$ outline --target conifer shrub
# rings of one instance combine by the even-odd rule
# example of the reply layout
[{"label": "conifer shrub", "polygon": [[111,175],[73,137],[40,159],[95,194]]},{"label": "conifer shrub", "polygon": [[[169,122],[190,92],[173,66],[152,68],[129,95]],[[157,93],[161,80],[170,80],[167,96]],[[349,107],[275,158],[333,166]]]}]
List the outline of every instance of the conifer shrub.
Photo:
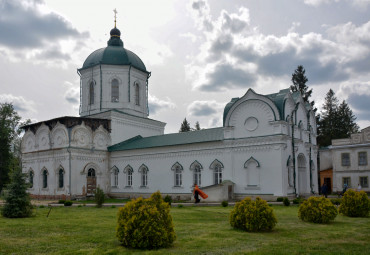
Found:
[{"label": "conifer shrub", "polygon": [[30,185],[25,182],[25,175],[20,171],[22,170],[18,168],[14,170],[11,176],[11,181],[7,188],[8,188],[8,192],[5,195],[5,203],[3,207],[1,212],[4,217],[11,218],[23,218],[32,216],[32,212],[33,206],[32,206],[29,194],[27,193],[27,189]]},{"label": "conifer shrub", "polygon": [[284,197],[283,199],[283,197],[278,197],[276,201],[279,202],[283,202]]},{"label": "conifer shrub", "polygon": [[301,220],[314,223],[327,223],[334,220],[338,213],[337,209],[336,208],[330,200],[324,197],[310,197],[309,199],[304,201],[300,204],[298,212],[298,216]]},{"label": "conifer shrub", "polygon": [[158,192],[153,193],[150,198],[144,199],[141,197],[135,200],[129,202],[123,207],[119,209],[118,216],[118,222],[116,231],[116,235],[118,239],[125,247],[141,249],[154,249],[170,247],[176,238],[172,218],[170,214],[170,205],[164,201],[159,191]]},{"label": "conifer shrub", "polygon": [[59,199],[58,204],[64,204],[65,202],[65,200],[60,200]]},{"label": "conifer shrub", "polygon": [[340,205],[339,208],[339,212],[344,215],[351,217],[366,217],[369,215],[370,209],[370,201],[367,195],[364,191],[360,191],[360,192],[350,189],[345,192]]},{"label": "conifer shrub", "polygon": [[272,208],[268,205],[266,201],[258,197],[254,202],[251,198],[247,197],[240,202],[236,203],[234,208],[230,214],[230,223],[233,228],[240,229],[246,231],[252,232],[261,231],[270,231],[276,226],[277,220]]},{"label": "conifer shrub", "polygon": [[73,202],[68,200],[64,202],[64,206],[72,206]]},{"label": "conifer shrub", "polygon": [[228,201],[222,201],[221,203],[222,207],[227,207],[228,205]]},{"label": "conifer shrub", "polygon": [[171,196],[167,195],[166,195],[164,199],[164,202],[167,202],[170,206],[173,201]]},{"label": "conifer shrub", "polygon": [[95,194],[95,198],[96,206],[97,208],[101,208],[105,200],[105,195],[103,190],[98,187],[97,188],[94,194]]},{"label": "conifer shrub", "polygon": [[288,198],[286,196],[285,198],[284,196],[283,201],[284,206],[290,206],[290,202]]}]

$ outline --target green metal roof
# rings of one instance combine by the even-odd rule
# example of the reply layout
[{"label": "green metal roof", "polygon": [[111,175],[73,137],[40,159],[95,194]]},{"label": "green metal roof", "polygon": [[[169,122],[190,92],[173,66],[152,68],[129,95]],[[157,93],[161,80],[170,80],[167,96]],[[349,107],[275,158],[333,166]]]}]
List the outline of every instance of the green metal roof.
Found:
[{"label": "green metal roof", "polygon": [[290,89],[288,88],[286,89],[281,90],[277,93],[275,93],[267,95],[265,96],[267,97],[274,102],[274,103],[278,109],[279,110],[280,120],[282,120],[284,119],[284,115],[285,101],[286,95],[290,93]]},{"label": "green metal roof", "polygon": [[217,141],[221,141],[224,139],[223,132],[223,127],[217,128],[208,129],[197,131],[193,131],[178,133],[167,134],[163,135],[147,137],[137,136],[114,145],[108,147],[108,151],[119,151],[150,148],[169,146],[182,145],[198,143]]},{"label": "green metal roof", "polygon": [[113,65],[130,65],[140,70],[148,73],[144,64],[142,60],[134,53],[129,50],[125,49],[123,42],[119,37],[120,33],[118,29],[114,28],[118,31],[116,34],[112,34],[113,28],[111,32],[111,37],[107,44],[107,47],[99,49],[90,54],[85,61],[81,70],[102,64]]},{"label": "green metal roof", "polygon": [[225,126],[225,123],[226,117],[229,111],[234,104],[234,103],[240,99],[239,97],[235,97],[237,98],[232,98],[230,102],[227,104],[226,105],[224,109],[223,118],[223,126]]}]

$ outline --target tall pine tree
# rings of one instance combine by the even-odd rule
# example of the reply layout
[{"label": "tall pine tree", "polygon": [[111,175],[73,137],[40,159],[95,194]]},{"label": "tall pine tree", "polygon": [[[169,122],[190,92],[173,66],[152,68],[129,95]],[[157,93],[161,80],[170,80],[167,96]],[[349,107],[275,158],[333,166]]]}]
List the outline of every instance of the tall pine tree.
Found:
[{"label": "tall pine tree", "polygon": [[290,88],[292,92],[300,91],[304,101],[310,103],[310,104],[315,113],[316,112],[317,108],[314,108],[314,101],[309,101],[309,99],[312,95],[312,89],[308,89],[308,86],[305,84],[309,81],[305,75],[305,70],[303,66],[299,65],[292,75],[291,79],[293,84]]},{"label": "tall pine tree", "polygon": [[332,139],[337,139],[350,137],[351,134],[359,131],[359,126],[355,122],[356,118],[346,102],[344,101],[339,105],[338,99],[336,97],[334,92],[331,88],[326,95],[325,100],[321,114],[318,123],[318,134],[317,141],[320,146],[327,146],[331,145]]},{"label": "tall pine tree", "polygon": [[186,119],[186,117],[181,124],[181,126],[179,132],[186,132],[191,131],[190,124]]}]

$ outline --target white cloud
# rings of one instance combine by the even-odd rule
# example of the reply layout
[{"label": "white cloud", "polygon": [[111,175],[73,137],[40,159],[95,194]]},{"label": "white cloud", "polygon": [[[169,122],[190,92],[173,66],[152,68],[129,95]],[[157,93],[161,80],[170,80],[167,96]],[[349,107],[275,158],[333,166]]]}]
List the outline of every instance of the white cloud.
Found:
[{"label": "white cloud", "polygon": [[167,100],[159,99],[156,96],[152,95],[149,94],[149,96],[148,101],[150,114],[155,114],[162,110],[175,109],[176,107],[176,105],[168,98],[165,99]]},{"label": "white cloud", "polygon": [[0,102],[3,103],[12,103],[13,106],[16,111],[20,113],[20,115],[24,114],[25,113],[34,113],[36,112],[35,108],[35,104],[33,101],[25,99],[23,96],[15,96],[11,94],[1,94],[0,97]]}]

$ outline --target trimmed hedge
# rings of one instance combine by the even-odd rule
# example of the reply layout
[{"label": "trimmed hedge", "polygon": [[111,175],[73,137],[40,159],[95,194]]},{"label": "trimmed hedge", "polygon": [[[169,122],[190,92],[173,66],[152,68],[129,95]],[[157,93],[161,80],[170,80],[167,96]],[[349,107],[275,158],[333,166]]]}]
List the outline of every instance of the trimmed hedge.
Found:
[{"label": "trimmed hedge", "polygon": [[301,220],[309,222],[318,223],[327,223],[330,221],[334,220],[338,213],[337,209],[336,208],[330,200],[324,197],[310,197],[309,199],[304,201],[300,204],[298,212],[298,216]]},{"label": "trimmed hedge", "polygon": [[172,218],[170,214],[170,207],[168,203],[164,202],[159,190],[151,195],[151,197],[147,199],[139,198],[129,202],[123,207],[119,209],[118,216],[118,223],[116,231],[116,235],[119,241],[126,247],[144,249],[157,249],[171,246],[176,238]]},{"label": "trimmed hedge", "polygon": [[290,206],[290,202],[288,198],[286,196],[285,198],[284,196],[283,201],[284,206]]},{"label": "trimmed hedge", "polygon": [[350,189],[345,192],[340,205],[339,208],[339,212],[344,215],[351,217],[366,217],[369,215],[370,209],[370,201],[367,195],[364,191],[360,191],[360,192]]},{"label": "trimmed hedge", "polygon": [[259,231],[270,231],[276,226],[277,220],[272,208],[268,205],[266,201],[258,197],[254,202],[251,198],[247,197],[240,202],[236,203],[234,208],[230,214],[230,223],[233,228],[254,232]]}]

